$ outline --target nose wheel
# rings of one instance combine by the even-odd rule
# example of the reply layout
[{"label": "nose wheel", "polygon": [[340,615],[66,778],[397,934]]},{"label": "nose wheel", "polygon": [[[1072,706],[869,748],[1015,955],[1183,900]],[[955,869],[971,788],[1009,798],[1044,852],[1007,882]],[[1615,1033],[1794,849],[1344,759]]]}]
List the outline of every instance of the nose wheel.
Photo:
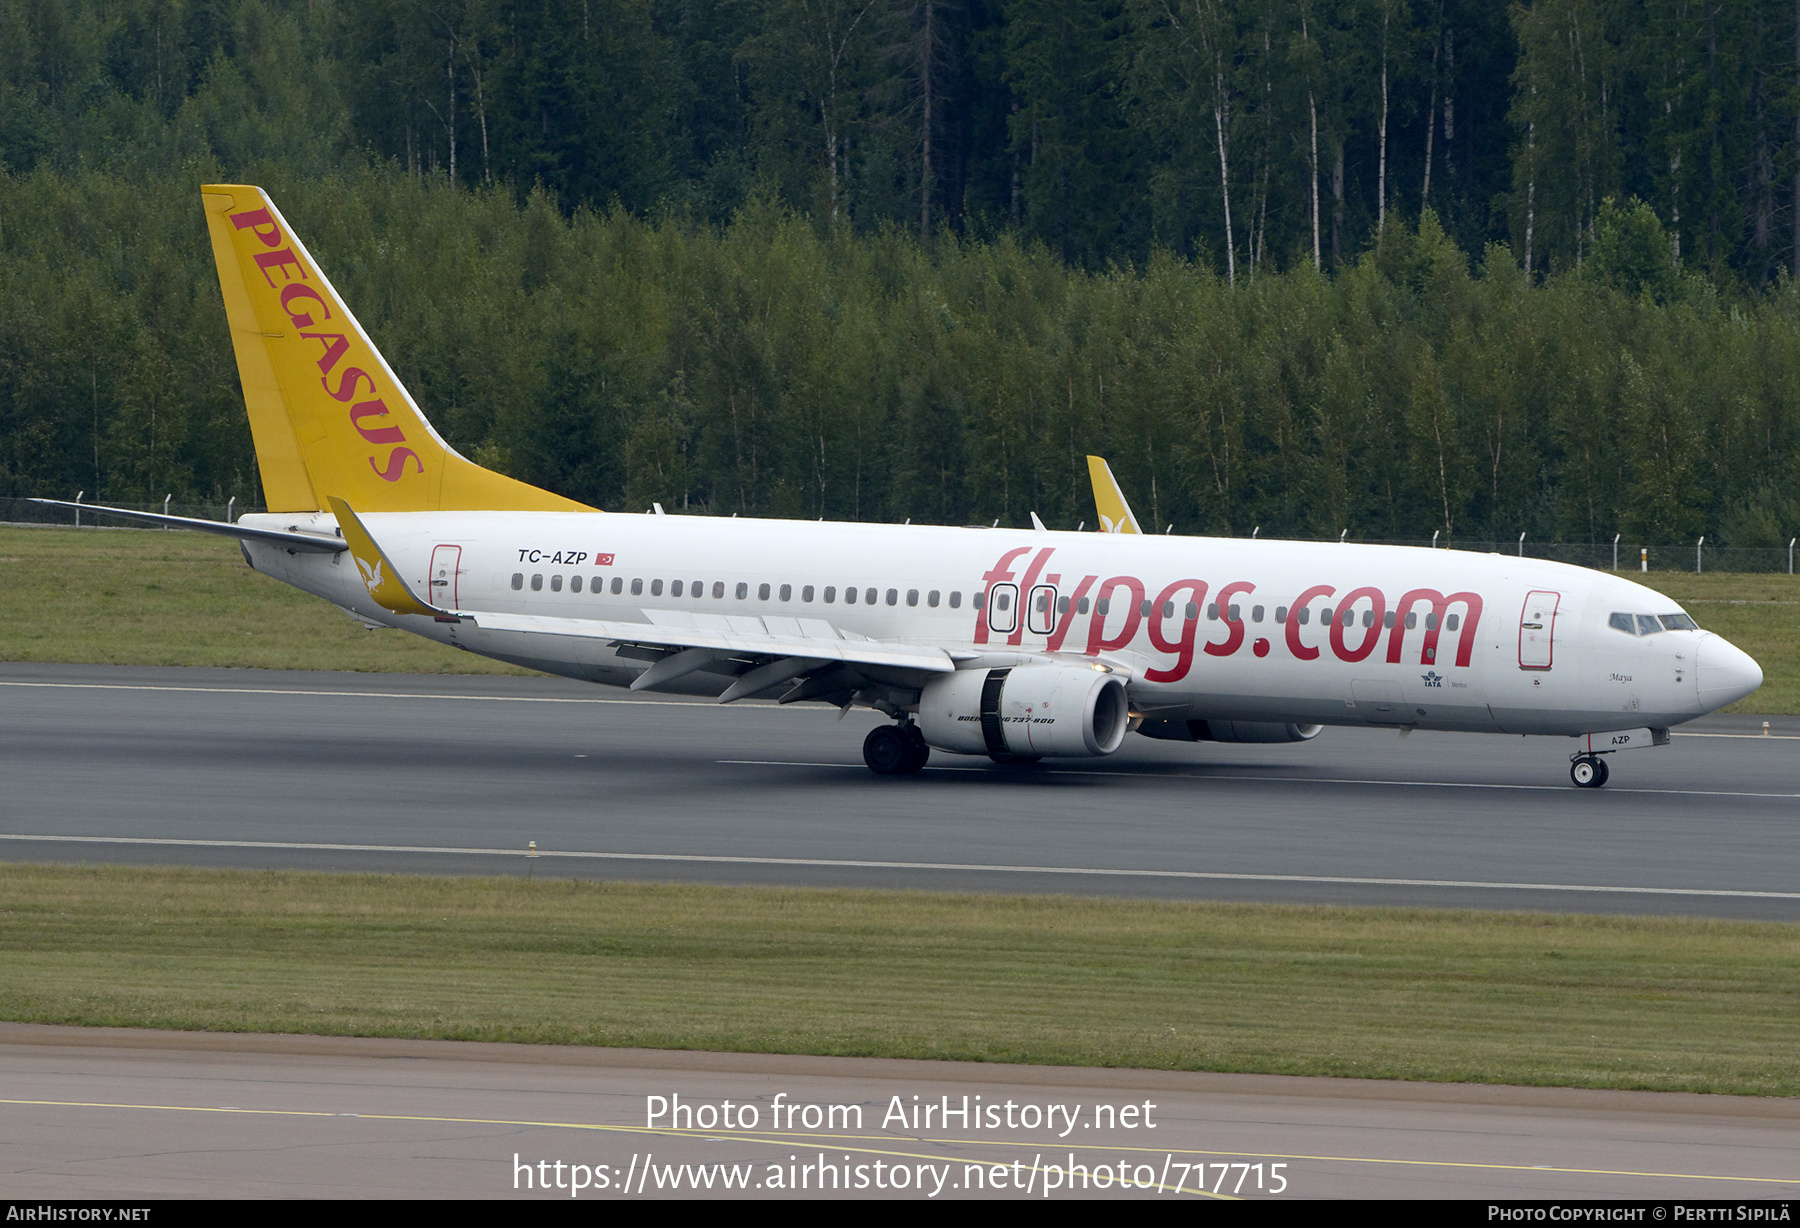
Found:
[{"label": "nose wheel", "polygon": [[917,725],[909,723],[902,725],[889,725],[879,726],[871,731],[865,740],[863,751],[866,765],[876,774],[885,775],[911,774],[920,771],[928,761],[930,749]]},{"label": "nose wheel", "polygon": [[1595,755],[1580,755],[1572,760],[1570,772],[1572,781],[1577,787],[1588,788],[1599,788],[1606,783],[1609,777],[1609,769],[1604,759]]}]

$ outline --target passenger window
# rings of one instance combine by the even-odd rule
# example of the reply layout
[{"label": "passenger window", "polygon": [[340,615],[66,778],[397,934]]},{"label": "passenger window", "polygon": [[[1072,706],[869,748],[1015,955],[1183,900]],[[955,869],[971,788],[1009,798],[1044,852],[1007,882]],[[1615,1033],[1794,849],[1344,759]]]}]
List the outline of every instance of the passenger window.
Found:
[{"label": "passenger window", "polygon": [[[874,605],[877,600],[877,590],[873,588],[868,588],[864,594],[865,604]],[[890,596],[890,605],[893,599]]]},{"label": "passenger window", "polygon": [[705,584],[701,581],[695,581],[691,583],[691,595],[696,599],[704,598],[705,593]]},{"label": "passenger window", "polygon": [[[631,582],[631,594],[635,596],[642,594],[643,588],[643,580],[640,578],[633,578]],[[619,579],[615,578],[613,586],[613,593],[619,593]]]},{"label": "passenger window", "polygon": [[758,599],[762,601],[766,601],[770,599],[771,587],[768,583],[761,583],[758,589]]},{"label": "passenger window", "polygon": [[961,594],[959,590],[952,590],[949,596],[949,608],[954,609],[959,608],[961,603]]},{"label": "passenger window", "polygon": [[670,592],[672,597],[679,597],[683,596],[684,590],[684,582],[677,580],[671,583]]},{"label": "passenger window", "polygon": [[541,573],[539,574],[534,574],[531,579],[531,588],[534,592],[543,590],[543,577]]},{"label": "passenger window", "polygon": [[1208,620],[1216,621],[1218,618],[1218,607],[1217,603],[1210,603],[1207,608],[1207,616]]},{"label": "passenger window", "polygon": [[560,592],[563,587],[563,577],[559,574],[552,576],[550,586],[552,592]]},{"label": "passenger window", "polygon": [[1438,626],[1438,616],[1435,611],[1426,615],[1426,628],[1429,630],[1435,630]]},{"label": "passenger window", "polygon": [[1141,618],[1147,618],[1151,617],[1153,603],[1147,599],[1139,602],[1139,613]]},{"label": "passenger window", "polygon": [[1288,611],[1287,607],[1283,607],[1277,606],[1275,618],[1278,624],[1285,624],[1287,617]]},{"label": "passenger window", "polygon": [[1405,621],[1405,626],[1408,631],[1416,628],[1418,620],[1417,612],[1408,612]]},{"label": "passenger window", "polygon": [[1090,608],[1090,599],[1084,596],[1077,602],[1077,612],[1084,615],[1087,614]]},{"label": "passenger window", "polygon": [[1234,605],[1229,606],[1227,621],[1231,623],[1237,623],[1241,621],[1240,614],[1241,607]]},{"label": "passenger window", "polygon": [[896,589],[889,588],[886,593],[886,604],[890,606],[894,606],[898,604],[898,593]]},{"label": "passenger window", "polygon": [[1454,632],[1458,630],[1460,618],[1459,615],[1453,613],[1448,615],[1445,623],[1447,630]]},{"label": "passenger window", "polygon": [[1185,621],[1196,621],[1199,617],[1200,609],[1197,603],[1189,602],[1185,604],[1184,615]]},{"label": "passenger window", "polygon": [[[663,591],[663,581],[660,579],[653,579],[651,583],[651,596],[661,596]],[[677,582],[676,592],[679,596],[679,582]]]},{"label": "passenger window", "polygon": [[[511,580],[511,588],[516,591],[522,590],[524,579],[523,573],[514,573]],[[1615,620],[1620,616],[1615,615]]]},{"label": "passenger window", "polygon": [[1057,608],[1059,614],[1066,614],[1070,606],[1070,598],[1065,596],[1058,599]]},{"label": "passenger window", "polygon": [[1296,613],[1297,620],[1302,625],[1307,625],[1310,621],[1310,607],[1301,607]]},{"label": "passenger window", "polygon": [[1646,636],[1660,632],[1662,628],[1654,616],[1639,614],[1636,619],[1639,636]]},{"label": "passenger window", "polygon": [[1258,605],[1252,608],[1251,616],[1253,622],[1258,623],[1263,622],[1265,607]]},{"label": "passenger window", "polygon": [[[804,603],[811,603],[814,598],[814,586],[807,585],[802,588],[801,599]],[[784,585],[784,594],[786,589]]]},{"label": "passenger window", "polygon": [[[846,604],[855,604],[857,600],[857,596],[858,590],[853,587],[847,587],[844,591],[844,600]],[[828,596],[827,600],[831,599]],[[830,591],[828,588],[828,595]]]},{"label": "passenger window", "polygon": [[[743,600],[747,598],[748,592],[748,585],[744,582],[739,582],[736,586],[735,591],[735,595],[738,600]],[[766,600],[768,596],[768,587],[766,584],[761,586],[760,595],[762,600]]]},{"label": "passenger window", "polygon": [[1612,628],[1634,636],[1636,635],[1635,621],[1631,613],[1615,612],[1610,615],[1609,626]]},{"label": "passenger window", "polygon": [[[977,590],[971,594],[970,601],[971,609],[978,610],[984,608],[984,602],[986,594],[984,590]],[[954,609],[954,599],[952,603]]]},{"label": "passenger window", "polygon": [[1095,604],[1095,611],[1097,616],[1103,618],[1107,617],[1110,612],[1110,598],[1098,598]]},{"label": "passenger window", "polygon": [[[715,581],[713,585],[713,591],[712,595],[714,599],[723,599],[725,594],[725,582]],[[737,594],[740,598],[745,595],[746,586],[739,584]],[[700,586],[696,585],[696,597],[700,592]]]},{"label": "passenger window", "polygon": [[907,595],[907,605],[910,607],[917,607],[920,595],[918,590],[908,590]]},{"label": "passenger window", "polygon": [[582,591],[583,578],[577,575],[570,578],[570,587],[572,592],[578,593]]},{"label": "passenger window", "polygon": [[937,608],[940,603],[940,590],[931,590],[927,596],[927,603],[930,608]]},{"label": "passenger window", "polygon": [[1374,611],[1370,609],[1363,611],[1361,618],[1362,625],[1365,629],[1373,626],[1374,622]]},{"label": "passenger window", "polygon": [[1397,619],[1396,611],[1387,611],[1383,617],[1383,627],[1391,629],[1395,626]]},{"label": "passenger window", "polygon": [[1011,594],[1003,588],[997,593],[997,609],[1003,612],[1010,608]]},{"label": "passenger window", "polygon": [[1162,608],[1162,617],[1166,619],[1173,617],[1174,611],[1174,603],[1171,601],[1164,601]]},{"label": "passenger window", "polygon": [[1340,609],[1340,625],[1347,628],[1353,625],[1355,617],[1355,613],[1349,605],[1346,605]]},{"label": "passenger window", "polygon": [[791,600],[792,590],[791,584],[782,584],[779,590],[779,600],[783,602],[787,602]]},{"label": "passenger window", "polygon": [[828,604],[835,602],[836,594],[837,591],[835,586],[826,586],[823,591],[823,601]]}]

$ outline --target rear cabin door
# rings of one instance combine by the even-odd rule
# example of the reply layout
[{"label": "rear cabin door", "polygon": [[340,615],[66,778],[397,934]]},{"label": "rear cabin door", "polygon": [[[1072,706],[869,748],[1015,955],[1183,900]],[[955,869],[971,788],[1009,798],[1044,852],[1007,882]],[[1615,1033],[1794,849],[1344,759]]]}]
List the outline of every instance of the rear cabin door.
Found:
[{"label": "rear cabin door", "polygon": [[1527,595],[1522,608],[1519,637],[1519,664],[1521,669],[1534,670],[1550,670],[1553,664],[1555,619],[1560,600],[1560,594],[1548,591],[1532,591]]},{"label": "rear cabin door", "polygon": [[439,545],[434,548],[429,574],[429,594],[428,601],[439,609],[452,610],[459,608],[458,587],[461,547],[456,545]]}]

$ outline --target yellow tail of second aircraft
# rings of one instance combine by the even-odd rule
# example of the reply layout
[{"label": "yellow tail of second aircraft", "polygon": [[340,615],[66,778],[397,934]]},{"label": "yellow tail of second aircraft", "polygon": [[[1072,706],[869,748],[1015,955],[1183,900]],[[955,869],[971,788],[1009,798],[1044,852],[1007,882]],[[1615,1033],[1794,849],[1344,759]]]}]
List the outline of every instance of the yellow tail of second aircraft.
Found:
[{"label": "yellow tail of second aircraft", "polygon": [[480,467],[458,454],[437,434],[267,195],[252,185],[206,185],[203,200],[268,508],[272,511],[323,511],[334,496],[363,511],[494,510],[591,511],[586,506]]},{"label": "yellow tail of second aircraft", "polygon": [[1142,531],[1106,461],[1100,457],[1089,454],[1087,458],[1090,474],[1090,478],[1103,533],[1138,534]]}]

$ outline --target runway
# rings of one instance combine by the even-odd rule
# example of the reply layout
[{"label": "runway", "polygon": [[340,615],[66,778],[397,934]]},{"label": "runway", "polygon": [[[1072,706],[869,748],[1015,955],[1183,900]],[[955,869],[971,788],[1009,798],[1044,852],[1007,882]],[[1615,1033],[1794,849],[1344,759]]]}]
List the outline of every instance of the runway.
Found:
[{"label": "runway", "polygon": [[1009,768],[940,753],[918,778],[876,778],[861,765],[860,741],[877,716],[812,705],[730,704],[629,694],[555,679],[334,674],[7,664],[0,667],[0,859],[884,887],[1800,919],[1800,718],[1762,718],[1712,717],[1679,730],[1672,746],[1615,755],[1607,788],[1577,791],[1567,781],[1568,740],[1328,729],[1311,743],[1278,746],[1178,745],[1131,737],[1117,756]]},{"label": "runway", "polygon": [[805,1197],[956,1198],[1355,1198],[1775,1200],[1800,1193],[1796,1103],[1780,1099],[1188,1073],[294,1036],[233,1036],[0,1024],[0,1079],[7,1146],[0,1148],[0,1180],[11,1199],[248,1197],[533,1198]]}]

